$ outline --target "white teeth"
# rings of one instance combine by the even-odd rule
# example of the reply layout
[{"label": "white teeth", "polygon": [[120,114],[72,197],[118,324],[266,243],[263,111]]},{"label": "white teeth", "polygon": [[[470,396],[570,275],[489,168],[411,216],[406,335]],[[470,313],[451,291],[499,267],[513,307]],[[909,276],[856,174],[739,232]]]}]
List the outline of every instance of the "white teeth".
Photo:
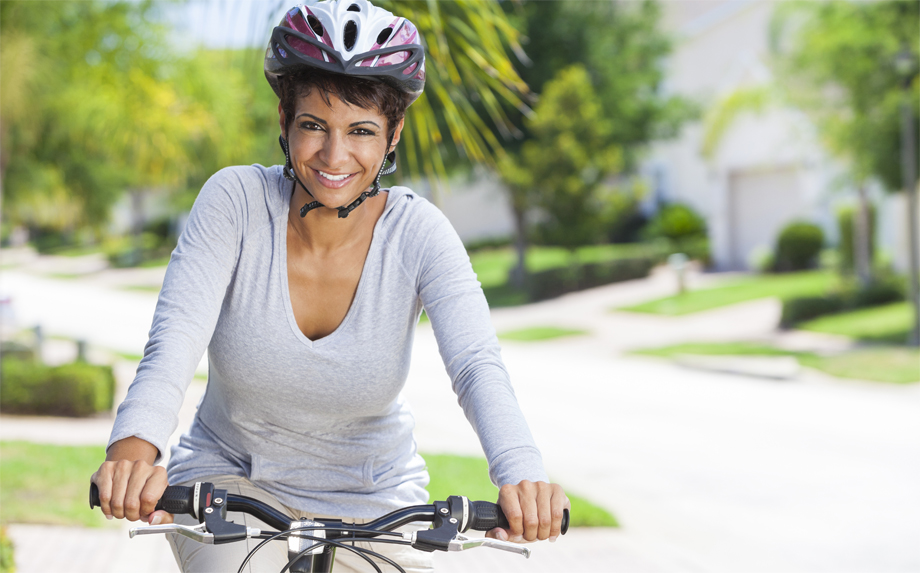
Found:
[{"label": "white teeth", "polygon": [[347,178],[352,174],[333,175],[317,170],[323,177],[328,179],[332,181],[340,181]]}]

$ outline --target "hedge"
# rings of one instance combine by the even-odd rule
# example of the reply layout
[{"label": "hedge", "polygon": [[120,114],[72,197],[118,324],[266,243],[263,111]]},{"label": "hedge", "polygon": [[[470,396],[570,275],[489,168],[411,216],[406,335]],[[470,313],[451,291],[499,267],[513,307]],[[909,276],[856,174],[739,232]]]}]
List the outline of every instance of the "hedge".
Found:
[{"label": "hedge", "polygon": [[781,328],[789,328],[799,323],[833,313],[903,301],[905,297],[903,286],[894,280],[886,280],[877,282],[861,288],[851,289],[829,294],[822,297],[801,297],[784,300],[780,324]]},{"label": "hedge", "polygon": [[601,263],[585,264],[553,269],[532,273],[528,278],[527,289],[530,301],[538,301],[556,297],[564,294],[607,284],[646,277],[656,262],[651,256],[618,259]]},{"label": "hedge", "polygon": [[111,410],[114,401],[115,381],[111,367],[92,365],[80,362],[53,367],[48,367],[35,362],[6,356],[0,366],[0,412],[14,414],[69,416],[80,417]]}]

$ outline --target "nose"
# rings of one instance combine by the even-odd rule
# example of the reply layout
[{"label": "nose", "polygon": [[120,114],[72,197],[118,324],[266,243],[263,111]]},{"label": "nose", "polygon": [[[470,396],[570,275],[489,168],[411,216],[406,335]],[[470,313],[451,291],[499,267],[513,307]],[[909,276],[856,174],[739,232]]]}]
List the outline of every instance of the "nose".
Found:
[{"label": "nose", "polygon": [[322,161],[331,169],[335,169],[346,164],[349,156],[349,151],[344,138],[334,133],[330,133],[326,138],[322,149],[321,156]]}]

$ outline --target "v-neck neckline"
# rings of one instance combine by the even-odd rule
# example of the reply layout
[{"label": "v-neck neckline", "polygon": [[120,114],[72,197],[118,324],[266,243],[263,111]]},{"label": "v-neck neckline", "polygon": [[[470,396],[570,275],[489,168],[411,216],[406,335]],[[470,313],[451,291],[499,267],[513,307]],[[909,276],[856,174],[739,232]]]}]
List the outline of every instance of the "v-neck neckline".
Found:
[{"label": "v-neck neckline", "polygon": [[305,335],[297,323],[291,302],[288,272],[288,260],[287,241],[289,224],[287,219],[290,215],[290,197],[288,193],[282,211],[280,219],[285,223],[279,224],[278,237],[278,243],[280,250],[280,262],[279,267],[281,294],[289,324],[296,337],[308,347],[315,348],[329,343],[346,327],[355,311],[355,307],[365,290],[366,274],[369,263],[377,256],[378,248],[377,233],[383,220],[392,206],[390,200],[392,196],[388,190],[380,190],[386,193],[386,203],[382,212],[374,225],[370,243],[355,293],[348,310],[341,321],[332,332],[325,336],[314,340]]}]

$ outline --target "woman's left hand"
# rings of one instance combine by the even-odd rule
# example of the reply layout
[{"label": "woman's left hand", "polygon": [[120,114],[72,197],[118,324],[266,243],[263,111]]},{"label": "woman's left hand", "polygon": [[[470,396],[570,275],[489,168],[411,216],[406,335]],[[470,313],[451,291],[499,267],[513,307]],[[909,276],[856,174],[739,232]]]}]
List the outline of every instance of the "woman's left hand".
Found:
[{"label": "woman's left hand", "polygon": [[515,485],[507,484],[501,487],[498,501],[509,523],[509,529],[495,528],[487,533],[487,537],[520,543],[544,540],[555,541],[560,534],[564,509],[570,509],[571,504],[560,485],[543,482],[532,482],[525,480]]}]

